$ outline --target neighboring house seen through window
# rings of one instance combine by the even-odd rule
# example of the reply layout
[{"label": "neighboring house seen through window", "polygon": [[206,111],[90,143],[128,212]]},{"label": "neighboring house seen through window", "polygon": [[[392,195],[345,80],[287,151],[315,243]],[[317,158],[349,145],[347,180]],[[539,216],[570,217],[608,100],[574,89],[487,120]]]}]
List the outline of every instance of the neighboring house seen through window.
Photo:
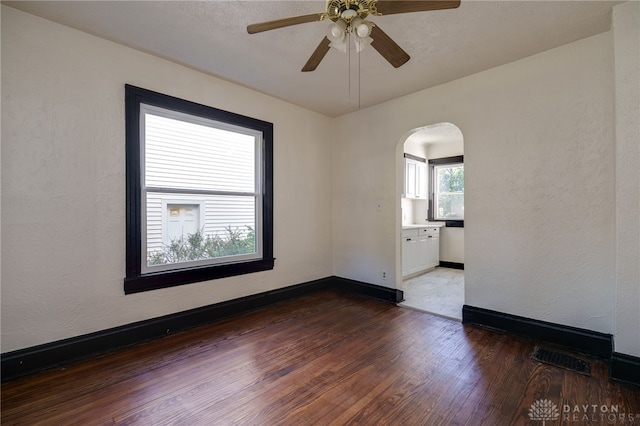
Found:
[{"label": "neighboring house seen through window", "polygon": [[[158,256],[166,250],[166,246],[190,235],[195,234],[202,230],[206,222],[205,215],[206,205],[206,201],[201,199],[181,200],[177,200],[173,199],[169,200],[162,197],[157,197],[161,202],[162,206],[160,210],[155,207],[151,209],[147,203],[147,221],[148,225],[147,238],[147,252]],[[157,227],[159,222],[162,228]],[[159,204],[156,200],[156,205]]]},{"label": "neighboring house seen through window", "polygon": [[430,178],[430,199],[429,220],[441,220],[451,222],[464,220],[464,167],[463,156],[445,158],[429,160]]},{"label": "neighboring house seen through window", "polygon": [[127,124],[127,274],[124,291],[128,293],[253,272],[273,268],[272,239],[272,124],[127,85],[126,90]]}]

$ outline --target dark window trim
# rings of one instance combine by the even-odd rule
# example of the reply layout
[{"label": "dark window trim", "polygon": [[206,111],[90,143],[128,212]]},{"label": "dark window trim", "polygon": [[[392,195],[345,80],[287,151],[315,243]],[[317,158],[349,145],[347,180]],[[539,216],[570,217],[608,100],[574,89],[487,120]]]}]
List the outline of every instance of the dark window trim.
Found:
[{"label": "dark window trim", "polygon": [[424,158],[407,153],[404,153],[404,158],[412,159],[412,160],[420,162],[425,163],[428,161]]},{"label": "dark window trim", "polygon": [[464,220],[450,220],[434,219],[433,209],[434,203],[434,192],[435,188],[434,184],[435,180],[434,166],[438,165],[464,163],[464,157],[463,155],[457,156],[434,159],[428,159],[429,175],[428,216],[428,221],[439,222],[444,222],[446,227],[464,227]]},{"label": "dark window trim", "polygon": [[[273,250],[273,124],[268,122],[226,111],[133,86],[126,84],[125,88],[126,176],[126,277],[124,281],[125,294],[133,293],[238,275],[273,269],[274,265]],[[262,221],[263,225],[262,236],[262,259],[227,263],[144,274],[141,273],[141,218],[140,155],[140,103],[164,108],[256,130],[262,133]]]}]

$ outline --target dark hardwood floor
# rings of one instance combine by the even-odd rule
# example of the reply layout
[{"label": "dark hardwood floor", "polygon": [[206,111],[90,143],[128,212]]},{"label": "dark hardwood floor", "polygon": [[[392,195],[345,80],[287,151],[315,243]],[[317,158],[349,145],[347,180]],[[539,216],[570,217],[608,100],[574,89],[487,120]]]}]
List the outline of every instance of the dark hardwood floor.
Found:
[{"label": "dark hardwood floor", "polygon": [[[500,425],[598,425],[603,424],[640,425],[640,388],[608,380],[605,362],[592,360],[591,377],[536,362],[530,359],[535,343],[343,292],[323,291],[123,350],[2,384],[2,424],[103,425],[109,424],[170,425]],[[538,418],[530,419],[532,405],[547,399],[557,406],[557,421],[553,411],[536,411]],[[564,413],[565,404],[571,412]]]}]

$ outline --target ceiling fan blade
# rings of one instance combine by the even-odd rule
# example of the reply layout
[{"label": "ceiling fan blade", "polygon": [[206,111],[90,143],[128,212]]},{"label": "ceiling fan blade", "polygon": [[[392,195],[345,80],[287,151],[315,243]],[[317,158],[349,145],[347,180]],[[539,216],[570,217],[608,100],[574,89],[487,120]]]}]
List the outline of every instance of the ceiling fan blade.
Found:
[{"label": "ceiling fan blade", "polygon": [[304,66],[301,71],[304,72],[314,71],[320,63],[330,49],[330,41],[326,36],[320,43],[315,50],[307,62]]},{"label": "ceiling fan blade", "polygon": [[299,24],[312,22],[319,21],[323,18],[324,13],[313,13],[315,14],[304,15],[276,20],[253,24],[247,26],[247,33],[252,34],[285,27]]},{"label": "ceiling fan blade", "polygon": [[410,57],[403,49],[376,25],[373,27],[370,35],[373,40],[370,45],[375,49],[392,65],[396,68],[400,67],[408,61]]},{"label": "ceiling fan blade", "polygon": [[460,0],[382,0],[378,0],[377,5],[377,10],[382,16],[392,14],[416,12],[438,10],[458,8],[460,4]]}]

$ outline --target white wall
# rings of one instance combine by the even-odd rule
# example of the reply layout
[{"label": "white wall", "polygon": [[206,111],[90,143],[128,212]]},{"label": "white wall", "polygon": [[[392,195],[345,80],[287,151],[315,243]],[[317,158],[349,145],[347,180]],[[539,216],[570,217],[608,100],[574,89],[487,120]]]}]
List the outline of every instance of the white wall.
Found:
[{"label": "white wall", "polygon": [[[400,206],[394,209],[394,194],[399,194],[402,181],[401,138],[407,131],[428,123],[451,122],[460,128],[464,136],[465,174],[465,264],[466,304],[607,333],[613,333],[615,225],[613,115],[613,63],[611,33],[604,33],[475,75],[337,118],[336,127],[345,135],[360,135],[335,139],[333,152],[334,182],[333,216],[334,271],[336,275],[393,287],[400,282]],[[377,278],[379,269],[388,269],[396,279],[385,283]],[[390,207],[376,212],[375,199],[381,199]]]},{"label": "white wall", "polygon": [[443,158],[457,156],[464,154],[463,138],[459,140],[442,143],[435,143],[427,145],[427,158],[432,159]]},{"label": "white wall", "polygon": [[465,259],[464,256],[464,228],[460,227],[442,227],[440,231],[440,261],[464,264]]},{"label": "white wall", "polygon": [[[624,225],[637,226],[640,208],[621,181],[638,179],[638,165],[631,159],[616,171],[614,162],[638,151],[636,102],[623,94],[635,87],[638,67],[633,51],[638,5],[614,7],[614,32],[602,34],[462,79],[332,120],[283,102],[148,55],[3,7],[2,17],[2,352],[14,350],[331,275],[393,287],[400,281],[400,189],[402,185],[401,140],[407,131],[428,123],[453,122],[464,133],[467,183],[465,227],[467,304],[593,330],[616,334],[616,351],[638,355],[639,294],[636,264],[639,241],[626,237]],[[124,296],[124,88],[125,82],[275,123],[275,271]],[[326,127],[339,134],[329,148]],[[392,278],[382,281],[379,270],[388,269]]]},{"label": "white wall", "polygon": [[402,225],[412,225],[425,223],[428,219],[427,215],[428,207],[428,200],[418,199],[401,198],[402,220]]},{"label": "white wall", "polygon": [[407,153],[425,159],[427,158],[427,145],[419,141],[407,140],[404,144],[404,153]]},{"label": "white wall", "polygon": [[617,258],[616,281],[616,306],[615,351],[640,357],[640,117],[640,2],[633,1],[615,7],[613,13],[614,52],[615,56],[615,98],[616,168],[616,249]]},{"label": "white wall", "polygon": [[[1,195],[2,191],[2,179],[3,173],[2,166],[0,161],[0,292],[2,287],[2,243],[1,245],[2,237],[2,209],[1,207],[2,203],[2,199]],[[2,119],[0,119],[0,160],[2,159]],[[0,5],[0,29],[1,31],[2,13],[2,8]],[[2,60],[0,54],[0,79],[2,74],[1,69]],[[2,117],[2,102],[0,102],[0,117]],[[2,87],[0,84],[0,99],[2,94]],[[2,346],[0,337],[0,352]],[[1,47],[0,52],[1,54]],[[1,300],[1,294],[0,297]]]},{"label": "white wall", "polygon": [[[2,6],[2,287],[2,352],[10,351],[248,295],[331,275],[331,187],[329,118],[169,62]],[[125,296],[122,289],[125,272],[125,170],[124,87],[127,83],[274,123],[274,238],[275,270]]]}]

